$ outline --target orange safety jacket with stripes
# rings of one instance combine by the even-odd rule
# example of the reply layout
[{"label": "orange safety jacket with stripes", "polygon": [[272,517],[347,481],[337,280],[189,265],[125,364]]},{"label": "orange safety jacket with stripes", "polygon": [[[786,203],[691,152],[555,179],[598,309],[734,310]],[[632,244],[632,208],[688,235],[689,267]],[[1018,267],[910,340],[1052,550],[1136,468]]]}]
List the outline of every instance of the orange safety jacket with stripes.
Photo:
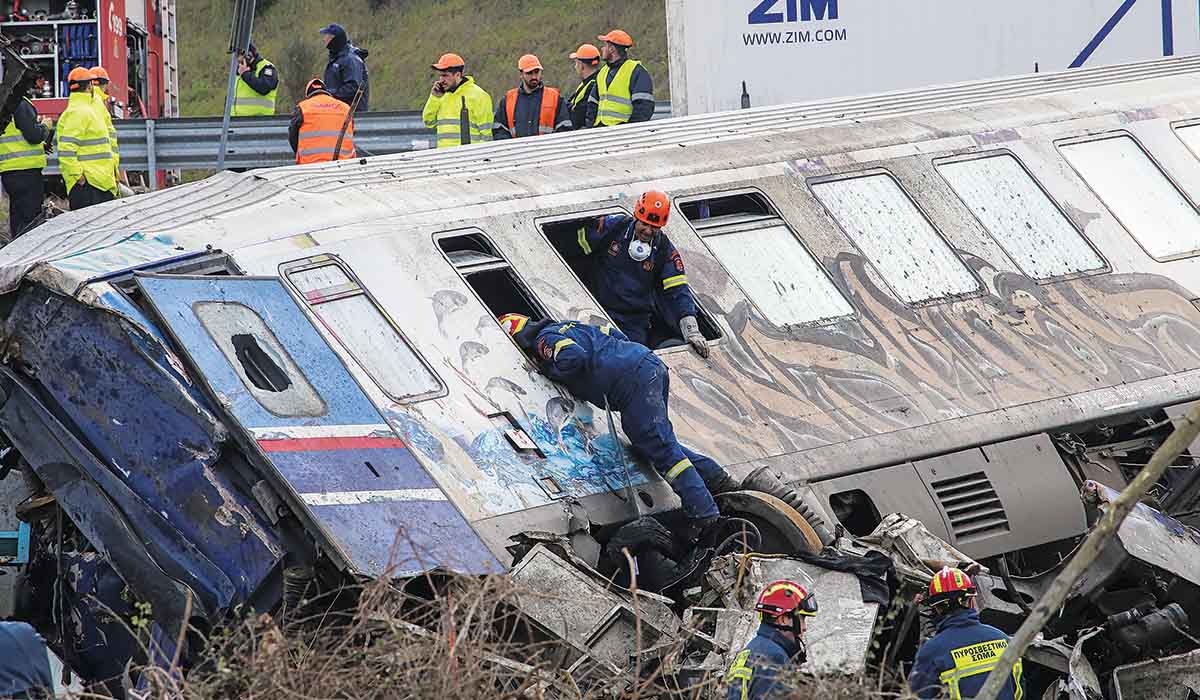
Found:
[{"label": "orange safety jacket with stripes", "polygon": [[353,118],[348,124],[336,159],[334,152],[337,140],[350,109],[349,105],[326,93],[318,93],[302,101],[297,105],[303,115],[297,141],[296,164],[303,164],[355,158],[357,154],[354,145],[354,129]]},{"label": "orange safety jacket with stripes", "polygon": [[[556,120],[560,94],[557,89],[550,87],[544,87],[542,95],[539,116],[538,135],[553,133],[557,125]],[[509,132],[516,136],[515,115],[518,98],[518,89],[514,88],[506,92],[505,107]]]}]

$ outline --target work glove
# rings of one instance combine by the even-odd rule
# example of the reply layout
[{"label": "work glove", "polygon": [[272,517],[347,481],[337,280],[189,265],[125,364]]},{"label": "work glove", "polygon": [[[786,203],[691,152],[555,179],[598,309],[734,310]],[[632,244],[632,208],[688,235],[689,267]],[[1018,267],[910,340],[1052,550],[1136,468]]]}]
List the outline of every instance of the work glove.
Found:
[{"label": "work glove", "polygon": [[700,331],[697,319],[693,316],[685,316],[680,321],[680,330],[685,340],[691,345],[693,349],[701,358],[709,358],[710,351],[705,338]]}]

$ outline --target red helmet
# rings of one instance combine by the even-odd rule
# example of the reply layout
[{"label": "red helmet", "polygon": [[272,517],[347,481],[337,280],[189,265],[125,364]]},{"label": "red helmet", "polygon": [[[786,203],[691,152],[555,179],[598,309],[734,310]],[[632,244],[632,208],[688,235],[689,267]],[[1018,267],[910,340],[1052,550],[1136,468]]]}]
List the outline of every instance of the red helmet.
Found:
[{"label": "red helmet", "polygon": [[513,313],[508,313],[499,317],[498,320],[503,329],[511,336],[514,336],[522,330],[529,321],[529,317],[521,314]]},{"label": "red helmet", "polygon": [[975,585],[968,575],[959,569],[945,566],[933,578],[929,586],[926,602],[933,604],[961,597],[972,597],[976,595]]},{"label": "red helmet", "polygon": [[799,584],[789,580],[780,580],[768,584],[760,594],[754,608],[757,612],[770,617],[777,617],[791,613],[802,616],[815,616],[818,609],[815,597]]},{"label": "red helmet", "polygon": [[635,207],[635,218],[653,227],[660,228],[666,225],[670,214],[670,199],[665,193],[658,191],[647,191],[640,196]]}]

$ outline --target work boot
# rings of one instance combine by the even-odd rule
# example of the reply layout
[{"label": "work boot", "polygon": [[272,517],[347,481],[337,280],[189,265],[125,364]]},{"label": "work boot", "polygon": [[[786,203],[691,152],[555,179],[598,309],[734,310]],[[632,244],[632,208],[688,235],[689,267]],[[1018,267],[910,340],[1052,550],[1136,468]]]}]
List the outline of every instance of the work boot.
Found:
[{"label": "work boot", "polygon": [[739,490],[743,487],[727,472],[722,470],[717,474],[705,480],[705,485],[711,495],[715,497],[720,494]]}]

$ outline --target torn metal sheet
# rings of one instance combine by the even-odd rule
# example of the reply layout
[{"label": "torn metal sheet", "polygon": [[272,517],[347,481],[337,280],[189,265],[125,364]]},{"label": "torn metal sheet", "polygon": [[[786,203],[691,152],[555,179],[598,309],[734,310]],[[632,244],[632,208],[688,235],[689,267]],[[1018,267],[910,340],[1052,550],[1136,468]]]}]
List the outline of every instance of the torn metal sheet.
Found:
[{"label": "torn metal sheet", "polygon": [[[1194,583],[1200,584],[1200,532],[1142,503],[1137,503],[1119,527],[1116,537],[1127,554],[1141,561],[1174,574]],[[1083,488],[1084,498],[1105,506],[1119,495],[1117,491],[1096,482],[1087,482]]]},{"label": "torn metal sheet", "polygon": [[899,573],[909,571],[926,581],[931,578],[931,574],[926,572],[936,571],[945,565],[958,566],[968,563],[975,563],[973,559],[930,532],[920,521],[899,513],[892,513],[885,517],[870,535],[860,538],[858,542],[885,553],[895,561]]},{"label": "torn metal sheet", "polygon": [[[518,587],[518,604],[522,612],[544,629],[583,653],[614,670],[627,668],[635,654],[677,634],[680,623],[664,598],[639,592],[634,600],[605,585],[602,577],[585,572],[555,554],[543,544],[537,544],[510,573],[509,577]],[[636,634],[640,615],[641,638]]]},{"label": "torn metal sheet", "polygon": [[1187,700],[1200,696],[1200,649],[1188,653],[1165,658],[1142,661],[1117,668],[1113,673],[1115,693],[1115,700]]}]

